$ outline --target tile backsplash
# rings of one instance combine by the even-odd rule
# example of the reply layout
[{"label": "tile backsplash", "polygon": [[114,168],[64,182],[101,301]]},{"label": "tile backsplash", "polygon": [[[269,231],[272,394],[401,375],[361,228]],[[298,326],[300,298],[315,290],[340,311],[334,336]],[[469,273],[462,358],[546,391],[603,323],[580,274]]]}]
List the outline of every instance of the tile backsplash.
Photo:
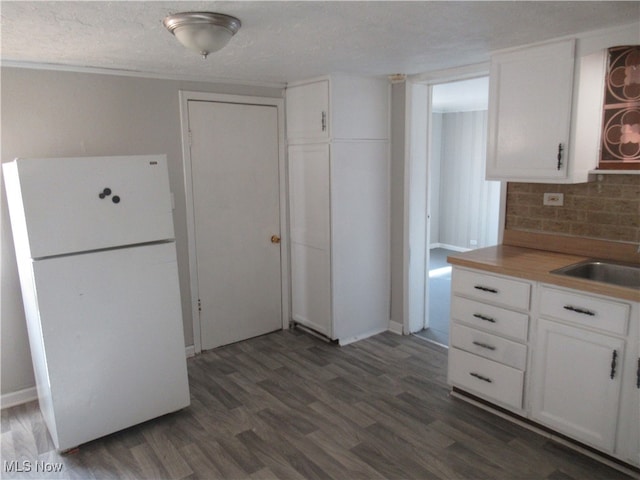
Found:
[{"label": "tile backsplash", "polygon": [[[505,229],[567,235],[624,242],[640,243],[640,175],[614,174],[610,175],[598,175],[596,181],[579,184],[508,183],[507,190],[506,221]],[[564,206],[543,206],[543,193],[562,193],[564,197]]]}]

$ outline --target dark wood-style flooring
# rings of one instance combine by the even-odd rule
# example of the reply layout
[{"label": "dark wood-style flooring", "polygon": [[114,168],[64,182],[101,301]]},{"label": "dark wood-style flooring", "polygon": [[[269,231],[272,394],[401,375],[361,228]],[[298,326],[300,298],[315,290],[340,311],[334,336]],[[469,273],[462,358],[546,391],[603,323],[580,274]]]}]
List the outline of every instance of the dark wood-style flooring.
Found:
[{"label": "dark wood-style flooring", "polygon": [[[291,330],[271,334],[204,353],[188,361],[192,401],[191,407],[81,446],[77,452],[61,456],[55,452],[35,402],[2,411],[2,478],[235,479],[245,478],[340,479],[615,479],[628,477],[597,462],[462,401],[449,396],[446,381],[446,350],[418,338],[384,333],[345,347],[328,344],[299,331]],[[62,472],[48,474],[34,470],[62,461]],[[11,461],[31,466],[32,472],[8,472]]]}]

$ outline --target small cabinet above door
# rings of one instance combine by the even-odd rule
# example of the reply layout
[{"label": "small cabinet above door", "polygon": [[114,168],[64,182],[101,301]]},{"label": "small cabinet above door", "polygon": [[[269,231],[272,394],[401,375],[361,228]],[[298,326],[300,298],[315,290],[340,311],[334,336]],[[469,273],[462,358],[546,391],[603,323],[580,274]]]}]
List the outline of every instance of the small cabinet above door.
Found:
[{"label": "small cabinet above door", "polygon": [[489,110],[487,170],[487,180],[525,180],[537,179],[550,181],[567,177],[573,84],[575,40],[557,42],[495,54],[491,59]]},{"label": "small cabinet above door", "polygon": [[320,80],[312,83],[308,83],[287,87],[286,102],[287,132],[287,138],[290,140],[294,139],[325,140],[329,138],[329,80]]},{"label": "small cabinet above door", "polygon": [[286,91],[287,137],[288,144],[313,143],[338,140],[388,140],[390,135],[389,111],[390,107],[388,83],[380,79],[340,74],[288,85]]}]

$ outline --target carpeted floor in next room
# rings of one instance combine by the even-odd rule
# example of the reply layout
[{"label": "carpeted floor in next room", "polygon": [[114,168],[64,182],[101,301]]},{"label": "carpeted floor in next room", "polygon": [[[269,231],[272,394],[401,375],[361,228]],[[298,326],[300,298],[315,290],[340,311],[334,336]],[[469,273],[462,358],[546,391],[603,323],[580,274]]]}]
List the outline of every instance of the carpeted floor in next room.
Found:
[{"label": "carpeted floor in next room", "polygon": [[416,335],[446,346],[449,345],[450,286],[451,286],[451,266],[447,262],[447,256],[458,252],[442,248],[435,248],[430,250],[429,274],[429,328],[420,331]]}]

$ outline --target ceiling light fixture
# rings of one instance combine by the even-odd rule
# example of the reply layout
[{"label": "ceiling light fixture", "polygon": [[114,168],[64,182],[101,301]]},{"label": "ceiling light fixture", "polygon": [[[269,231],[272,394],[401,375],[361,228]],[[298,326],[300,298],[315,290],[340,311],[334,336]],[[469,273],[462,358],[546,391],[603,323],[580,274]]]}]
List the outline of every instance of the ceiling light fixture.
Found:
[{"label": "ceiling light fixture", "polygon": [[167,16],[162,23],[185,47],[198,51],[205,59],[208,54],[222,49],[239,29],[241,25],[240,20],[229,15],[207,12],[184,12]]}]

